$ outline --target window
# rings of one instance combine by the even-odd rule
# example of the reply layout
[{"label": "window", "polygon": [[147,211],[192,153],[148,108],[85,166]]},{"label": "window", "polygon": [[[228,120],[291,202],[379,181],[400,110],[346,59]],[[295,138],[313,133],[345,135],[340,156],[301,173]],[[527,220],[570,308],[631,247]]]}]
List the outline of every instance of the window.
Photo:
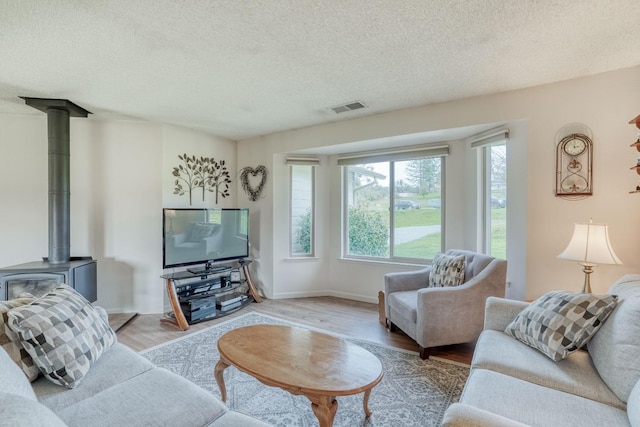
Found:
[{"label": "window", "polygon": [[383,259],[398,261],[431,259],[443,248],[443,211],[444,157],[448,152],[448,146],[424,147],[403,152],[383,153],[373,153],[344,157],[337,161],[344,171],[344,233],[343,252],[345,257]]},{"label": "window", "polygon": [[506,143],[498,145],[491,145],[483,148],[485,160],[485,167],[487,179],[485,183],[485,200],[484,202],[486,215],[485,232],[485,252],[496,258],[506,259],[506,186],[507,182],[506,175]]},{"label": "window", "polygon": [[287,159],[290,166],[290,253],[292,257],[314,256],[314,202],[315,180],[315,169],[314,165],[306,164],[296,164],[302,162],[299,160],[295,163],[292,159]]},{"label": "window", "polygon": [[479,223],[481,239],[480,244],[484,253],[499,258],[506,259],[506,230],[507,194],[507,148],[506,143],[510,134],[507,129],[501,129],[479,137],[471,142],[471,147],[479,149],[479,177],[481,185],[480,192],[481,196],[479,209],[481,213]]}]

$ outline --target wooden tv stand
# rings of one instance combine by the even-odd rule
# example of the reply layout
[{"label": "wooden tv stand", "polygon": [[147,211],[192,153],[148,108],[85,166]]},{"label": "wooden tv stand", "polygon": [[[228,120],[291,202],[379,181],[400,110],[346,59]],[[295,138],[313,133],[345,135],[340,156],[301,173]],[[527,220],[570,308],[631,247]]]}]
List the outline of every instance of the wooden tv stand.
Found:
[{"label": "wooden tv stand", "polygon": [[[169,313],[168,320],[176,324],[183,330],[188,330],[191,324],[198,323],[203,321],[225,316],[239,310],[254,301],[258,303],[262,301],[251,279],[248,268],[249,260],[241,260],[211,265],[207,264],[207,271],[195,268],[168,274],[161,276],[165,281],[167,291],[172,308],[172,313]],[[197,305],[199,299],[207,304],[207,316],[195,319],[188,319],[183,310],[183,306]],[[234,299],[238,297],[242,300],[226,306],[219,306],[219,300],[226,298]],[[211,304],[216,304],[212,309]]]}]

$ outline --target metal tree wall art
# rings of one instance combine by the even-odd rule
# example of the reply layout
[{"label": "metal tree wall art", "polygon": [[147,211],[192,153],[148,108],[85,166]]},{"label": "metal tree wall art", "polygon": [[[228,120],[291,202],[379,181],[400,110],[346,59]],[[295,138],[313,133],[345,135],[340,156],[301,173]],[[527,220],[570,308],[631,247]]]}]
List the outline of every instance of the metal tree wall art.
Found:
[{"label": "metal tree wall art", "polygon": [[174,193],[181,196],[188,192],[189,196],[189,204],[192,205],[192,194],[193,190],[199,187],[202,189],[202,201],[204,201],[206,192],[215,192],[215,203],[218,204],[218,196],[226,197],[229,196],[230,175],[223,159],[219,162],[212,157],[203,157],[189,156],[185,153],[177,156],[183,163],[173,168],[172,175],[176,177]]},{"label": "metal tree wall art", "polygon": [[[243,189],[247,194],[250,201],[256,201],[260,196],[263,190],[267,180],[268,172],[265,166],[261,165],[254,169],[248,166],[244,167],[241,171],[240,176],[241,184]],[[249,180],[249,175],[255,177],[261,175],[260,181],[257,187],[253,188]]]},{"label": "metal tree wall art", "polygon": [[203,194],[203,201],[204,199],[204,192],[205,188],[211,192],[215,192],[215,203],[217,204],[219,195],[224,198],[229,196],[229,186],[231,183],[230,175],[225,165],[224,159],[219,162],[212,158],[204,158],[208,161],[207,172],[207,176],[204,181]]}]

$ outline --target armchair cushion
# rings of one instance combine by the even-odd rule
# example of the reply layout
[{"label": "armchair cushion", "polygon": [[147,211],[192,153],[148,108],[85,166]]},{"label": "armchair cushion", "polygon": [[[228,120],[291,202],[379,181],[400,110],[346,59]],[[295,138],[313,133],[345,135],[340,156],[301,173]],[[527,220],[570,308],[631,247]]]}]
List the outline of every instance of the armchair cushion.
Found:
[{"label": "armchair cushion", "polygon": [[431,272],[429,276],[429,287],[441,287],[458,286],[464,282],[465,276],[466,259],[464,255],[449,255],[438,253],[434,258],[432,263]]},{"label": "armchair cushion", "polygon": [[416,323],[417,321],[416,291],[402,291],[393,293],[394,299],[395,301],[394,308],[400,312],[405,313],[404,316],[408,318],[412,323]]},{"label": "armchair cushion", "polygon": [[505,329],[505,333],[530,346],[537,349],[553,360],[558,361],[564,359],[571,353],[581,348],[594,335],[616,306],[616,297],[611,295],[596,295],[563,291],[553,291],[545,294],[533,302],[518,315]]}]

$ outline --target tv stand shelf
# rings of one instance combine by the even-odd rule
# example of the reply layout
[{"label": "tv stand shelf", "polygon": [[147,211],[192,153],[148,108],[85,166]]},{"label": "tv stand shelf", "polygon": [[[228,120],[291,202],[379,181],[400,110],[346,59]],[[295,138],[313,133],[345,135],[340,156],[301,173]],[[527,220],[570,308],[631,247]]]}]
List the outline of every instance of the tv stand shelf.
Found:
[{"label": "tv stand shelf", "polygon": [[220,273],[229,272],[233,269],[231,266],[225,266],[213,267],[207,267],[200,269],[195,268],[193,269],[187,269],[186,272],[192,275],[203,276]]},{"label": "tv stand shelf", "polygon": [[165,281],[173,312],[168,314],[169,319],[176,324],[183,330],[188,330],[190,325],[228,315],[241,309],[253,302],[261,302],[261,298],[251,280],[248,268],[249,260],[241,260],[214,266],[208,264],[205,269],[193,269],[167,274],[161,276]]}]

